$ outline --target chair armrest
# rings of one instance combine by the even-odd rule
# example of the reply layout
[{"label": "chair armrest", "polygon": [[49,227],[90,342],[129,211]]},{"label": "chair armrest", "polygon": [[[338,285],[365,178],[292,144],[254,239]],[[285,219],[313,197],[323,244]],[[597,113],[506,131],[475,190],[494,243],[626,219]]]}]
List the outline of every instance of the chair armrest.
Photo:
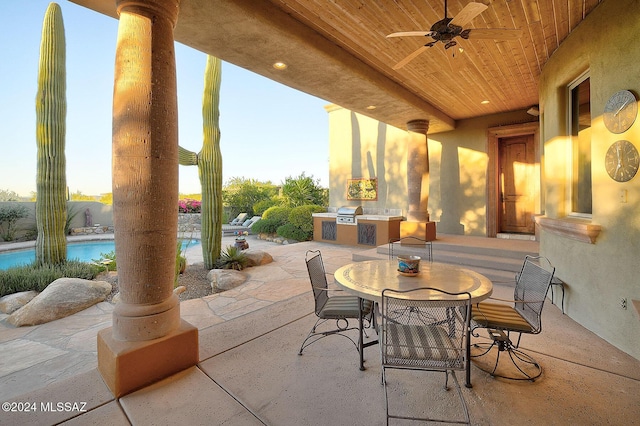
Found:
[{"label": "chair armrest", "polygon": [[315,290],[323,291],[328,293],[329,292],[342,292],[345,290],[339,289],[331,289],[319,287],[311,287]]},{"label": "chair armrest", "polygon": [[546,301],[544,300],[524,300],[504,299],[492,297],[490,297],[486,300],[494,300],[512,303],[540,303]]}]

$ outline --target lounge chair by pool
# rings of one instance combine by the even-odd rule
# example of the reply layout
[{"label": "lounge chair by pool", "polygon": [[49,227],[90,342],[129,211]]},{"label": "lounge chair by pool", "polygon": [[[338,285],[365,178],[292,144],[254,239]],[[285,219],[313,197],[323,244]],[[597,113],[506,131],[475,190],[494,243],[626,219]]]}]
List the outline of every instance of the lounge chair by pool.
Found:
[{"label": "lounge chair by pool", "polygon": [[242,232],[247,232],[251,235],[251,227],[257,222],[261,219],[261,216],[254,216],[250,219],[248,219],[238,225],[230,225],[232,224],[227,225],[223,224],[222,227],[222,231],[223,235],[227,235],[232,234],[238,232],[238,233]]}]

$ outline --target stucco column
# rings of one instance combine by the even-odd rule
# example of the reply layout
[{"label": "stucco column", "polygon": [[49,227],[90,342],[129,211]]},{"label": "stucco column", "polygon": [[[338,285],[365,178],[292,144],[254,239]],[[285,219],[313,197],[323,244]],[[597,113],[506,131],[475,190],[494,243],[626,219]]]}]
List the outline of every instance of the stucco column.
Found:
[{"label": "stucco column", "polygon": [[128,341],[148,340],[160,337],[179,326],[179,302],[173,291],[177,237],[178,157],[177,96],[173,30],[178,14],[178,0],[119,0],[117,4],[120,17],[116,55],[113,122],[113,205],[120,300],[114,311],[113,333],[116,339]]},{"label": "stucco column", "polygon": [[[177,94],[173,29],[178,18],[179,0],[118,0],[116,4],[120,20],[117,41],[113,109],[112,173],[114,226],[120,299],[114,308],[112,328],[100,332],[98,338],[99,369],[112,391],[118,396],[194,364],[193,348],[194,340],[193,326],[181,322],[179,300],[173,292],[177,238],[178,172]],[[196,363],[197,359],[197,328],[195,333]]]},{"label": "stucco column", "polygon": [[429,215],[427,210],[429,194],[429,156],[428,151],[427,134],[430,123],[426,120],[415,120],[407,122],[407,128],[409,132],[409,136],[407,156],[407,172],[408,204],[407,221],[429,222]]}]

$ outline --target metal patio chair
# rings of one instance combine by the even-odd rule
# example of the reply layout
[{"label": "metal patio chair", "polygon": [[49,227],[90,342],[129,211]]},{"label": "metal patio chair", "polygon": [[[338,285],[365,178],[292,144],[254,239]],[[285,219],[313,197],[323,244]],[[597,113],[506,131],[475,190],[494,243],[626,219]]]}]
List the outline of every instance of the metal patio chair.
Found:
[{"label": "metal patio chair", "polygon": [[[495,364],[491,370],[477,365],[481,370],[488,372],[491,376],[515,380],[529,380],[533,381],[542,374],[542,369],[538,362],[526,353],[519,349],[520,341],[522,334],[539,334],[542,330],[541,315],[547,293],[554,275],[555,269],[545,257],[526,256],[521,271],[517,274],[513,300],[507,300],[492,298],[487,300],[500,300],[513,303],[513,305],[483,301],[472,306],[471,326],[474,338],[480,336],[475,330],[482,328],[487,329],[491,344],[474,344],[474,348],[481,348],[483,352],[471,357],[480,357],[489,353],[493,349],[497,349]],[[509,372],[497,372],[501,352],[506,352],[516,369]],[[515,343],[511,340],[511,333],[517,333],[518,337]]]},{"label": "metal patio chair", "polygon": [[[468,319],[470,314],[471,296],[468,292],[460,293],[450,293],[433,288],[421,288],[407,291],[396,291],[387,289],[382,292],[380,339],[382,374],[382,381],[385,391],[385,405],[387,426],[390,418],[466,424],[470,423],[469,412],[454,370],[465,370],[467,357]],[[387,388],[388,369],[415,370],[445,373],[445,390],[448,390],[448,378],[452,375],[461,403],[461,409],[465,420],[413,417],[408,415],[390,414],[389,405],[389,392]]]},{"label": "metal patio chair", "polygon": [[[299,355],[302,355],[304,349],[322,338],[332,335],[339,335],[347,338],[359,349],[359,343],[346,333],[351,330],[359,331],[359,323],[352,327],[349,323],[350,318],[358,323],[360,316],[360,309],[369,327],[372,323],[372,302],[352,295],[329,295],[336,293],[345,293],[338,289],[329,289],[325,270],[320,251],[306,251],[305,260],[315,300],[315,313],[317,320],[300,347]],[[326,330],[322,325],[331,320],[335,320],[335,328]]]}]

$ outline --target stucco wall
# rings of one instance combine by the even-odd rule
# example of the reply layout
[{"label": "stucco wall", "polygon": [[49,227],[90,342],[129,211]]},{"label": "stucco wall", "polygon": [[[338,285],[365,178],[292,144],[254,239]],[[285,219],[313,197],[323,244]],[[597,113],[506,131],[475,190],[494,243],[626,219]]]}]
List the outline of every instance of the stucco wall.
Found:
[{"label": "stucco wall", "polygon": [[[408,132],[339,107],[329,107],[330,145],[330,206],[337,207],[344,205],[361,205],[365,208],[379,209],[380,213],[392,209],[400,209],[405,217],[408,206],[406,172]],[[532,117],[524,111],[519,111],[459,121],[454,131],[428,135],[428,142],[430,165],[430,184],[428,209],[431,220],[437,221],[437,233],[486,236],[487,190],[486,181],[488,157],[487,152],[487,130],[492,127],[532,121]],[[347,178],[378,178],[378,201],[348,201],[346,195]]]},{"label": "stucco wall", "polygon": [[[632,301],[640,302],[640,175],[625,183],[617,183],[609,177],[604,166],[605,153],[611,144],[620,139],[630,140],[640,151],[640,119],[624,134],[614,134],[608,131],[602,122],[602,112],[607,99],[615,92],[626,89],[640,95],[640,8],[637,0],[606,0],[588,16],[552,56],[545,66],[540,83],[541,121],[542,126],[541,137],[544,143],[546,198],[546,217],[578,222],[578,219],[567,218],[569,206],[567,202],[570,174],[570,142],[567,136],[567,85],[588,69],[590,73],[592,128],[592,188],[593,210],[591,219],[586,221],[601,226],[602,230],[594,244],[581,242],[544,230],[541,234],[541,254],[549,258],[556,267],[558,276],[568,283],[565,309],[569,316],[608,341],[636,358],[640,358],[640,316]],[[627,299],[627,310],[620,307],[620,299]],[[627,195],[627,203],[620,202],[623,189]]]},{"label": "stucco wall", "polygon": [[[68,214],[73,217],[70,223],[70,228],[77,228],[84,227],[86,218],[85,213],[87,208],[90,210],[93,224],[99,224],[105,226],[113,226],[113,215],[112,206],[97,202],[85,201],[70,201],[68,204]],[[0,202],[0,206],[5,206],[17,204],[25,206],[29,212],[29,216],[17,222],[16,227],[18,230],[16,237],[20,237],[27,233],[36,229],[35,206],[35,202]]]}]

